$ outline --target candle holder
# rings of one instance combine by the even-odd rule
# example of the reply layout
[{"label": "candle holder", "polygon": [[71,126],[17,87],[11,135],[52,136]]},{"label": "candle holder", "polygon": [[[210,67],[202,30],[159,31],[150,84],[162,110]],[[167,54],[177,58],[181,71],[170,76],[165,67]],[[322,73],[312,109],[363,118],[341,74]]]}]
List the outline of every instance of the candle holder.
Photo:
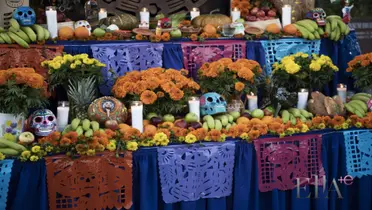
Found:
[{"label": "candle holder", "polygon": [[69,113],[69,102],[67,101],[60,101],[58,102],[57,113],[57,123],[58,129],[59,131],[63,131],[66,126],[68,125]]},{"label": "candle holder", "polygon": [[143,7],[140,11],[140,23],[139,27],[141,28],[145,28],[147,29],[149,28],[150,20],[150,15],[149,10],[145,7]]},{"label": "candle holder", "polygon": [[193,7],[195,8],[191,8],[193,9],[190,11],[191,20],[199,16],[200,16],[200,12],[199,8]]},{"label": "candle holder", "polygon": [[291,24],[292,18],[292,12],[295,12],[291,10],[293,9],[292,8],[291,5],[287,5],[287,4],[282,7],[282,25],[283,27],[287,25]]},{"label": "candle holder", "polygon": [[98,15],[98,20],[100,20],[106,18],[107,18],[107,12],[106,8],[100,8]]},{"label": "candle holder", "polygon": [[309,95],[309,90],[304,88],[301,88],[298,93],[298,97],[297,106],[298,109],[305,109],[307,107],[307,103]]},{"label": "candle holder", "polygon": [[338,95],[341,99],[343,103],[346,103],[347,93],[347,85],[341,83],[337,85],[337,91]]},{"label": "candle holder", "polygon": [[143,103],[140,101],[132,101],[131,104],[131,113],[132,127],[138,129],[142,134],[143,130]]},{"label": "candle holder", "polygon": [[251,93],[246,95],[246,96],[248,100],[248,108],[251,112],[252,111],[258,108],[258,98],[252,91]]},{"label": "candle holder", "polygon": [[193,96],[194,97],[189,97],[188,101],[189,107],[189,112],[191,113],[195,113],[197,115],[198,119],[199,122],[200,120],[200,101],[199,97]]},{"label": "candle holder", "polygon": [[231,18],[233,23],[237,21],[239,18],[240,20],[241,13],[239,9],[240,8],[235,7],[231,12]]},{"label": "candle holder", "polygon": [[58,29],[57,14],[56,7],[54,6],[47,6],[45,10],[48,31],[50,32],[50,35],[52,39],[56,38],[58,35]]}]

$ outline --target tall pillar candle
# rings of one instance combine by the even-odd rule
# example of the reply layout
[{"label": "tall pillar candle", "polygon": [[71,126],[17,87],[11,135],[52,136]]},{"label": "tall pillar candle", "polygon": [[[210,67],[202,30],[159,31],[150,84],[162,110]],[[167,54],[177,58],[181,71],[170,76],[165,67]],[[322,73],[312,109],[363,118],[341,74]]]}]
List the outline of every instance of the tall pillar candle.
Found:
[{"label": "tall pillar candle", "polygon": [[141,101],[133,101],[131,104],[131,113],[132,127],[138,129],[142,134],[143,130],[143,105]]},{"label": "tall pillar candle", "polygon": [[304,109],[307,107],[307,103],[309,94],[309,91],[306,89],[300,89],[300,91],[298,93],[298,97],[297,108],[300,109]]},{"label": "tall pillar candle", "polygon": [[291,6],[289,5],[284,5],[282,8],[282,25],[283,27],[287,25],[291,24],[292,10]]},{"label": "tall pillar candle", "polygon": [[197,8],[192,8],[192,10],[190,12],[191,20],[199,16],[200,16],[200,10]]},{"label": "tall pillar candle", "polygon": [[347,91],[347,86],[343,84],[338,84],[337,91],[338,95],[341,99],[343,103],[346,103]]},{"label": "tall pillar candle", "polygon": [[46,15],[48,31],[50,32],[50,36],[52,39],[57,37],[58,35],[58,31],[57,14],[56,7],[52,6],[48,6],[47,8],[46,6]]},{"label": "tall pillar candle", "polygon": [[106,18],[107,18],[107,10],[104,8],[100,8],[98,15],[98,20],[100,20]]},{"label": "tall pillar candle", "polygon": [[150,14],[148,9],[146,8],[142,8],[142,10],[140,12],[140,28],[147,28],[147,29],[149,28],[150,18]]},{"label": "tall pillar candle", "polygon": [[58,101],[57,114],[57,123],[58,129],[59,131],[63,131],[66,126],[68,125],[69,109],[69,103],[66,101],[60,101],[59,103]]},{"label": "tall pillar candle", "polygon": [[247,95],[248,101],[248,107],[249,111],[252,111],[258,108],[258,98],[254,93],[250,93],[252,94]]},{"label": "tall pillar candle", "polygon": [[200,101],[198,97],[190,97],[188,102],[189,104],[189,112],[191,113],[195,113],[198,117],[198,121],[200,121]]},{"label": "tall pillar candle", "polygon": [[241,13],[237,7],[235,7],[231,12],[231,18],[233,23],[239,19],[240,19]]}]

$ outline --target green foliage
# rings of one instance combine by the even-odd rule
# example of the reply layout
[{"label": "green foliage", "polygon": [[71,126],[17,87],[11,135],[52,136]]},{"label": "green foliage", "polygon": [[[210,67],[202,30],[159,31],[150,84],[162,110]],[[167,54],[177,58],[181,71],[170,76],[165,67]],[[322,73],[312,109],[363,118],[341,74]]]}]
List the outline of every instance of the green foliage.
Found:
[{"label": "green foliage", "polygon": [[354,79],[354,86],[359,89],[364,90],[372,88],[372,65],[367,66],[363,66],[365,67],[359,65],[359,67],[355,67],[355,68],[352,72],[352,76]]},{"label": "green foliage", "polygon": [[45,97],[42,89],[35,89],[25,85],[20,85],[16,84],[15,80],[8,80],[5,85],[0,86],[0,94],[2,98],[0,101],[0,112],[5,113],[17,115],[22,114],[26,117],[30,109],[35,108],[42,108],[46,106],[48,102],[47,98]]}]

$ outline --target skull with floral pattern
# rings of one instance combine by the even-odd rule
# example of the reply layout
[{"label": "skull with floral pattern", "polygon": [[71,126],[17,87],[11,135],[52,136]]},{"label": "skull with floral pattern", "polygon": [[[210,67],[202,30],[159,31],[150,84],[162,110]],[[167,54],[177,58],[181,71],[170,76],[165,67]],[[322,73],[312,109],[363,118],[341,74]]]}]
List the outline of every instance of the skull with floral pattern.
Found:
[{"label": "skull with floral pattern", "polygon": [[48,136],[48,135],[56,130],[57,123],[56,118],[52,111],[51,111],[47,109],[39,109],[34,112],[30,117],[30,127],[37,136]]},{"label": "skull with floral pattern", "polygon": [[308,12],[307,11],[306,18],[309,19],[313,20],[320,26],[324,26],[326,24],[325,20],[326,16],[326,12],[321,8],[317,8],[313,9]]},{"label": "skull with floral pattern", "polygon": [[35,11],[31,8],[27,6],[20,6],[22,7],[18,7],[13,13],[13,18],[18,21],[18,23],[22,26],[31,26],[35,24],[36,20],[36,16]]},{"label": "skull with floral pattern", "polygon": [[200,98],[201,112],[202,115],[212,115],[226,112],[226,108],[227,104],[226,100],[220,95],[218,93],[212,92],[211,93],[207,93],[205,94]]}]

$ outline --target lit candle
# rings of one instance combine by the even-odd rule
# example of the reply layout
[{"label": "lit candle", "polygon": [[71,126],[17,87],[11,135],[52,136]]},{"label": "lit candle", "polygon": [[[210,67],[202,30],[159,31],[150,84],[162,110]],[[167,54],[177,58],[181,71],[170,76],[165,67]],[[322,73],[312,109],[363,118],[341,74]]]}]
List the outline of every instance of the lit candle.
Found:
[{"label": "lit candle", "polygon": [[189,105],[189,112],[191,113],[195,113],[198,117],[198,122],[200,119],[200,101],[198,97],[190,97],[188,101]]},{"label": "lit candle", "polygon": [[142,134],[143,130],[143,105],[141,101],[133,101],[131,104],[131,113],[132,127],[138,129]]},{"label": "lit candle", "polygon": [[149,26],[150,18],[150,14],[147,8],[142,8],[142,10],[140,12],[140,28],[147,28],[148,30]]},{"label": "lit candle", "polygon": [[255,94],[251,92],[251,93],[247,95],[248,101],[248,108],[251,112],[252,111],[258,108],[258,98]]},{"label": "lit candle", "polygon": [[231,16],[232,22],[234,22],[239,19],[240,19],[241,13],[237,7],[235,7],[231,12]]},{"label": "lit candle", "polygon": [[66,126],[68,125],[69,109],[69,102],[65,101],[60,101],[59,103],[58,101],[57,114],[57,123],[58,129],[59,131],[63,131]]},{"label": "lit candle", "polygon": [[107,18],[107,10],[104,8],[100,8],[98,15],[98,20],[100,20],[106,18]]},{"label": "lit candle", "polygon": [[56,7],[52,6],[48,6],[47,8],[46,6],[46,15],[48,31],[50,32],[50,35],[52,39],[57,37],[58,35],[57,15]]},{"label": "lit candle", "polygon": [[343,84],[338,84],[337,90],[338,96],[340,96],[341,99],[344,104],[346,102],[347,92],[347,86]]},{"label": "lit candle", "polygon": [[192,8],[192,10],[190,12],[191,20],[199,16],[200,16],[200,12],[198,8]]},{"label": "lit candle", "polygon": [[290,5],[284,5],[282,8],[282,25],[283,27],[287,25],[291,24],[292,14],[292,9]]},{"label": "lit candle", "polygon": [[308,89],[300,89],[300,91],[298,93],[298,97],[297,108],[300,109],[305,109],[307,106],[307,104],[309,93]]}]

